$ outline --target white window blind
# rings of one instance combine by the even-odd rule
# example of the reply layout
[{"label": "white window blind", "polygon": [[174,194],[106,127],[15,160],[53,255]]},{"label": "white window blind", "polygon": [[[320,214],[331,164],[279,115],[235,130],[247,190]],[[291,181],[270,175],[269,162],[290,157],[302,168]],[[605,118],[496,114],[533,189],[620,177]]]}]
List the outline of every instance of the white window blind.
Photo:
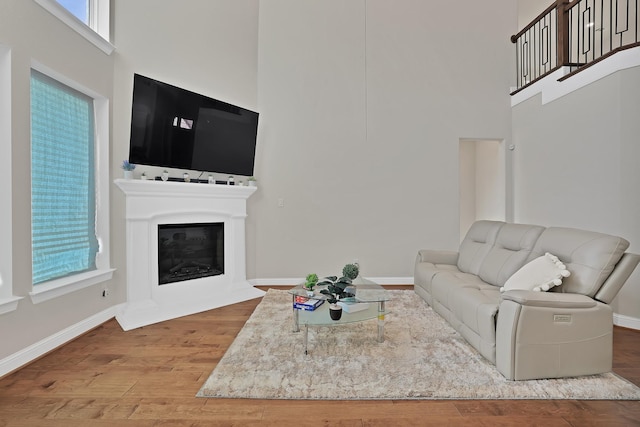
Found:
[{"label": "white window blind", "polygon": [[95,228],[94,127],[93,99],[37,71],[31,70],[31,174],[32,224],[32,280],[35,284],[81,272],[96,269],[96,256],[98,245]]}]

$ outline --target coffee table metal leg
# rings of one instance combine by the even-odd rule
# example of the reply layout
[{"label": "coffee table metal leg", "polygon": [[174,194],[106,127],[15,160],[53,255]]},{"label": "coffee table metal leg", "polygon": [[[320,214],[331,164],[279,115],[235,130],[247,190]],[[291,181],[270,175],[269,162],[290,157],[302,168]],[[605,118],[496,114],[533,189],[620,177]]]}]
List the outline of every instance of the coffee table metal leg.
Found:
[{"label": "coffee table metal leg", "polygon": [[293,332],[299,332],[299,310],[294,307],[295,299],[295,294],[292,299],[293,315]]},{"label": "coffee table metal leg", "polygon": [[305,355],[309,354],[308,353],[308,334],[309,328],[308,324],[305,324],[304,339],[304,343]]},{"label": "coffee table metal leg", "polygon": [[384,342],[384,332],[385,310],[385,302],[383,301],[379,301],[378,304],[378,334],[377,341],[380,342]]}]

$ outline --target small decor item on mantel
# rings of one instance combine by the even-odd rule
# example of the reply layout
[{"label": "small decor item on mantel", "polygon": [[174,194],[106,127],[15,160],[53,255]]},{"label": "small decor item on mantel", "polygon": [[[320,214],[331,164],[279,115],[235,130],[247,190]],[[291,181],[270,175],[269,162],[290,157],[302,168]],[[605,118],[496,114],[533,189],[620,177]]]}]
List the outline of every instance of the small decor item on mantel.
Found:
[{"label": "small decor item on mantel", "polygon": [[252,176],[248,178],[248,186],[252,187],[256,187],[257,185],[257,181],[255,177]]},{"label": "small decor item on mantel", "polygon": [[190,182],[190,178],[189,174],[185,172],[184,174],[183,172],[183,178],[184,182]]},{"label": "small decor item on mantel", "polygon": [[161,177],[162,181],[167,181],[169,177],[169,172],[167,170],[163,170]]},{"label": "small decor item on mantel", "polygon": [[329,304],[330,315],[333,320],[340,320],[342,313],[342,307],[337,304],[338,300],[354,296],[354,294],[347,292],[346,288],[351,285],[351,279],[347,277],[328,276],[323,279],[324,280],[316,285],[321,286],[327,285],[327,288],[320,290],[320,293],[327,295]]},{"label": "small decor item on mantel", "polygon": [[313,273],[306,275],[306,280],[304,284],[307,294],[310,297],[314,295],[314,288],[318,282],[318,278],[317,274]]},{"label": "small decor item on mantel", "polygon": [[123,166],[121,166],[124,171],[124,178],[127,179],[133,179],[133,172],[136,167],[136,165],[131,163],[130,164],[128,160],[123,160],[122,165]]},{"label": "small decor item on mantel", "polygon": [[140,179],[143,180],[147,180],[148,178],[146,174],[146,172],[143,172],[141,175]]}]

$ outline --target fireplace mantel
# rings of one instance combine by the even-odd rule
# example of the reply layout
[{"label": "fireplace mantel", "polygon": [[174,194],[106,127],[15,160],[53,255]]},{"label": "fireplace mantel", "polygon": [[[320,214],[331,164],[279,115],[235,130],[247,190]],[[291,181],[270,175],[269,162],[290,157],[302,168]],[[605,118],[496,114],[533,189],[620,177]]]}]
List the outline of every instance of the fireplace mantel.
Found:
[{"label": "fireplace mantel", "polygon": [[[231,186],[210,184],[116,179],[115,184],[126,196],[126,226],[127,300],[116,317],[122,328],[127,330],[259,297],[265,293],[250,285],[246,279],[245,234],[246,200],[256,191],[257,187]],[[224,274],[167,284],[159,285],[158,274],[158,225],[168,224],[208,223],[224,223],[225,235],[225,263]]]}]

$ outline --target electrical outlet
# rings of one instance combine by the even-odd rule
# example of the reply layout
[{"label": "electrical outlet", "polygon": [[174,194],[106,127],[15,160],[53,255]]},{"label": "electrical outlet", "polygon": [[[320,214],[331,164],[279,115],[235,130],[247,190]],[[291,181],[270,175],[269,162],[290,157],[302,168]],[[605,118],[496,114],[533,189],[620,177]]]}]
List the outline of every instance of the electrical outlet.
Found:
[{"label": "electrical outlet", "polygon": [[108,288],[103,288],[102,293],[102,297],[106,297],[109,296],[110,292]]}]

